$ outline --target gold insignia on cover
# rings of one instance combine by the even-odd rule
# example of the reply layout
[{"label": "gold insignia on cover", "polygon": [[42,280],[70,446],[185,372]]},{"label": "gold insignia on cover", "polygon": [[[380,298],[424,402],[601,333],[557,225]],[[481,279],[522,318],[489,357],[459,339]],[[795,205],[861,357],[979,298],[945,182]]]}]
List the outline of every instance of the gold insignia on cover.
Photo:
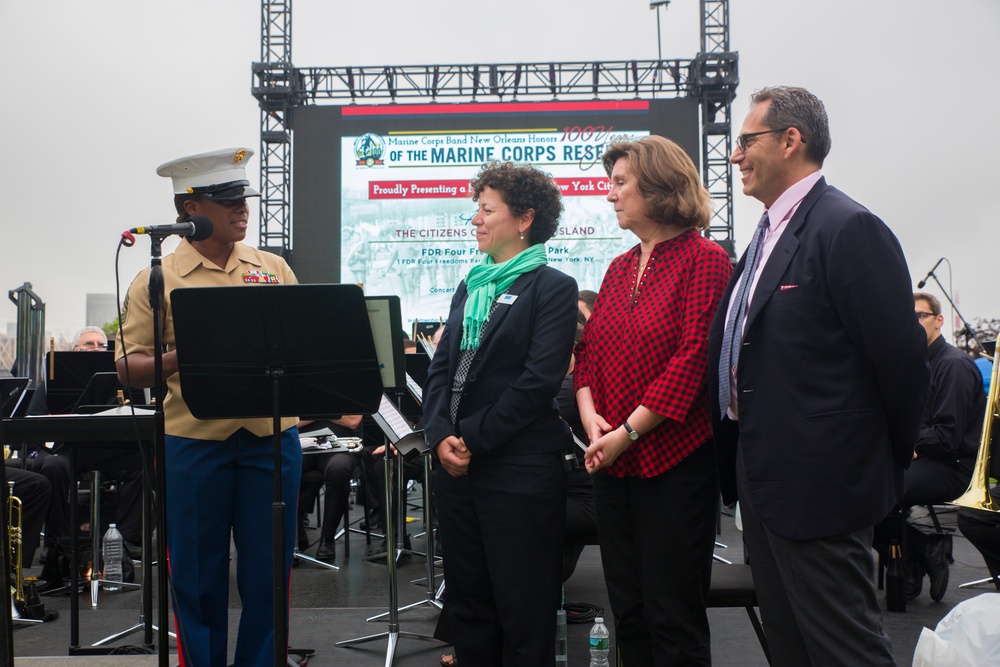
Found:
[{"label": "gold insignia on cover", "polygon": [[246,157],[247,153],[245,149],[241,149],[233,156],[233,163],[238,164],[243,161]]}]

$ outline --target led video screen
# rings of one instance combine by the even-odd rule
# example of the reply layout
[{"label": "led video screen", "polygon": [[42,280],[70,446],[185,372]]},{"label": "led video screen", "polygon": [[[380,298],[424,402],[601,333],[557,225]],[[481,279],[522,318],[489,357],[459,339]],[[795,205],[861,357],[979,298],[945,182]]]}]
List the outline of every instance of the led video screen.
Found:
[{"label": "led video screen", "polygon": [[356,106],[307,106],[294,109],[291,123],[294,133],[292,173],[293,267],[300,281],[362,283],[366,293],[399,296],[404,330],[415,320],[434,320],[447,315],[452,292],[471,267],[481,261],[470,222],[476,210],[468,186],[483,164],[494,160],[531,164],[550,174],[561,188],[564,208],[558,231],[547,245],[549,264],[576,278],[581,289],[597,290],[610,260],[636,243],[635,237],[619,228],[612,206],[606,199],[609,182],[600,159],[606,147],[615,140],[658,134],[674,139],[699,164],[698,101],[690,99],[634,100],[620,101],[526,102]]}]

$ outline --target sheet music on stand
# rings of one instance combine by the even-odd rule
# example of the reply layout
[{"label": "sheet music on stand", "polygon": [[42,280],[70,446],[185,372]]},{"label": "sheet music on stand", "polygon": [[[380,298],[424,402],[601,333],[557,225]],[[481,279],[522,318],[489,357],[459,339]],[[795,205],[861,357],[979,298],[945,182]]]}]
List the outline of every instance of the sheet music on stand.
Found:
[{"label": "sheet music on stand", "polygon": [[387,396],[383,393],[378,411],[373,414],[373,418],[394,447],[401,453],[406,460],[411,460],[428,449],[423,430],[415,431],[409,423]]},{"label": "sheet music on stand", "polygon": [[406,387],[418,405],[422,405],[422,388],[408,373],[405,375]]}]

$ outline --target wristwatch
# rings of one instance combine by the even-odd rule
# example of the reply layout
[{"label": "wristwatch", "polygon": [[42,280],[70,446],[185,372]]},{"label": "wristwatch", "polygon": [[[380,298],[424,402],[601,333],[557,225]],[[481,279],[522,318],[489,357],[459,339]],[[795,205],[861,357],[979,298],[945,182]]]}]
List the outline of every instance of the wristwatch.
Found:
[{"label": "wristwatch", "polygon": [[641,435],[631,427],[627,422],[628,421],[623,421],[623,426],[627,433],[629,440],[635,442]]}]

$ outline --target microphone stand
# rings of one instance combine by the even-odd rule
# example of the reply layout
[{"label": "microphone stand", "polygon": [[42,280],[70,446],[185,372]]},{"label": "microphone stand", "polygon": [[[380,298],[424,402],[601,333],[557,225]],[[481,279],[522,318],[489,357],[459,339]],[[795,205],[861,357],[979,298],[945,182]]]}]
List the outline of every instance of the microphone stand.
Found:
[{"label": "microphone stand", "polygon": [[[933,278],[953,310],[963,324],[963,332],[967,340],[971,339],[981,355],[987,355],[987,351],[983,345],[974,334],[970,325],[961,313],[947,290],[943,286],[934,272],[929,272],[929,277]],[[957,343],[957,332],[955,333]]]},{"label": "microphone stand", "polygon": [[[155,398],[153,445],[156,487],[157,527],[158,534],[157,551],[158,616],[160,629],[168,629],[168,564],[166,550],[166,534],[167,530],[166,505],[165,423],[164,419],[163,360],[162,309],[164,298],[164,283],[161,258],[162,254],[161,246],[164,237],[151,235],[151,265],[148,283],[149,300],[152,311],[154,335],[154,382],[152,393]],[[169,636],[161,634],[158,646],[158,667],[169,667],[168,652]],[[143,562],[143,570],[151,565]],[[179,646],[179,653],[184,650]]]}]

